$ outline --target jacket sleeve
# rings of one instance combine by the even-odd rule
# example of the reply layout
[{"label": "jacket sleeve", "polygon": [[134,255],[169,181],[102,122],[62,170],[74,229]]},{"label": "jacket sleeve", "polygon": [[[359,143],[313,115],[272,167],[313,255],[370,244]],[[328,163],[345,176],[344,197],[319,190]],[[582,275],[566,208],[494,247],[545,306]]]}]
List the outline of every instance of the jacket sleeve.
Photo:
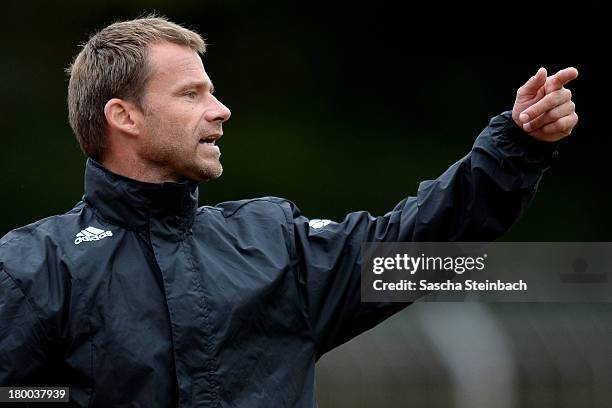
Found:
[{"label": "jacket sleeve", "polygon": [[542,176],[556,156],[556,143],[541,142],[524,133],[513,121],[509,111],[493,118],[476,140],[470,152],[436,179],[420,183],[416,197],[406,197],[384,216],[375,217],[366,212],[351,213],[340,223],[329,223],[306,219],[293,204],[292,214],[295,262],[304,293],[306,307],[317,349],[317,357],[379,323],[409,304],[403,303],[361,303],[360,298],[360,250],[362,242],[457,241],[477,241],[482,242],[494,240],[507,230],[524,212],[531,200]]},{"label": "jacket sleeve", "polygon": [[35,310],[11,276],[6,272],[0,262],[0,386],[10,386],[23,385],[35,369],[46,362],[46,356],[43,351],[47,336]]},{"label": "jacket sleeve", "polygon": [[20,237],[0,247],[0,386],[18,386],[53,385],[58,378],[57,362],[62,360],[63,356],[61,349],[64,333],[61,327],[66,327],[68,296],[70,284],[66,271],[57,260],[61,257],[39,239],[26,239],[37,234],[26,229],[25,232],[9,233],[9,235]]}]

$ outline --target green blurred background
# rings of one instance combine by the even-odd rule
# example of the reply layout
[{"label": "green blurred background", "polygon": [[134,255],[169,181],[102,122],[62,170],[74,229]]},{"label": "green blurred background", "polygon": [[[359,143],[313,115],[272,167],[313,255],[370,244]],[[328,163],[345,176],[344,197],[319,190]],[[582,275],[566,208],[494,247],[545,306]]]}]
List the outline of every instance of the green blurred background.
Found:
[{"label": "green blurred background", "polygon": [[[610,241],[612,228],[609,158],[611,143],[607,125],[609,101],[607,54],[610,45],[601,5],[561,10],[516,4],[501,7],[433,4],[430,10],[382,2],[359,6],[355,3],[325,2],[186,1],[170,2],[145,0],[128,2],[116,1],[7,3],[3,7],[1,85],[0,236],[14,228],[69,209],[81,198],[84,159],[67,122],[66,96],[67,78],[63,71],[89,35],[113,21],[155,11],[200,32],[210,45],[203,62],[217,89],[217,96],[233,111],[220,144],[225,172],[220,179],[200,186],[201,205],[270,194],[293,200],[308,217],[340,220],[349,211],[362,210],[383,215],[405,196],[415,194],[419,181],[434,178],[469,150],[473,141],[491,117],[512,107],[515,90],[542,65],[552,72],[570,65],[579,68],[580,77],[571,86],[581,121],[571,137],[562,143],[560,159],[542,183],[529,213],[502,239],[521,241]],[[464,316],[466,324],[488,322],[504,332],[505,350],[532,350],[525,361],[513,354],[508,383],[513,385],[505,406],[571,406],[576,394],[585,407],[612,401],[607,390],[595,388],[594,383],[610,384],[612,369],[605,364],[595,382],[592,368],[583,359],[573,360],[587,377],[564,377],[569,367],[562,348],[553,352],[545,339],[564,339],[556,330],[571,337],[571,331],[587,317],[596,315],[594,324],[583,330],[592,341],[567,352],[588,350],[609,360],[612,333],[608,306],[479,305],[475,312],[471,306],[416,305],[324,359],[319,368],[320,406],[480,406],[474,401],[462,404],[458,385],[425,323],[443,321],[434,316]],[[467,339],[463,346],[485,359],[498,352]],[[569,313],[576,321],[560,323],[544,334],[537,328]],[[558,397],[568,384],[579,390],[567,397]],[[540,366],[539,376],[525,368],[524,361]],[[607,342],[593,344],[593,335],[600,332]],[[456,334],[449,325],[447,335]]]}]

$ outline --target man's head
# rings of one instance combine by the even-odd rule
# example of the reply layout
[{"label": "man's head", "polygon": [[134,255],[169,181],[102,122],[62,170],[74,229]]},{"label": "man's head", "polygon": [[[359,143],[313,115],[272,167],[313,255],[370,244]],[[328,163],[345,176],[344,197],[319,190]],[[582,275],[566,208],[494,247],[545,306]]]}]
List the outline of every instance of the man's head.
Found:
[{"label": "man's head", "polygon": [[150,17],[112,24],[91,37],[77,56],[69,69],[70,79],[68,91],[69,120],[84,153],[98,160],[116,172],[145,181],[176,181],[182,178],[201,181],[218,177],[222,171],[218,148],[213,141],[222,135],[222,123],[230,117],[230,111],[212,95],[213,88],[199,55],[205,52],[205,41],[196,33],[159,17]]}]

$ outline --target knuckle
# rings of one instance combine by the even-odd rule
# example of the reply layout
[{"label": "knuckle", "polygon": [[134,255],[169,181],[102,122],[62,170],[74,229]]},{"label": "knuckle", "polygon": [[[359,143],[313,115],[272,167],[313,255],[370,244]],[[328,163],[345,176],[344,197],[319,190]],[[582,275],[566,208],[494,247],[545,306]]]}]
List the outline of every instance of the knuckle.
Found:
[{"label": "knuckle", "polygon": [[571,131],[572,127],[571,121],[564,121],[561,127],[561,131],[565,133]]},{"label": "knuckle", "polygon": [[565,92],[561,89],[561,90],[556,91],[554,95],[555,102],[558,104],[563,102],[566,100],[566,96]]},{"label": "knuckle", "polygon": [[542,100],[531,107],[527,112],[530,118],[535,118],[545,111],[544,106],[543,104],[547,101],[543,100]]},{"label": "knuckle", "polygon": [[566,130],[566,125],[565,121],[561,120],[557,120],[553,125],[553,130],[556,132],[562,132]]}]

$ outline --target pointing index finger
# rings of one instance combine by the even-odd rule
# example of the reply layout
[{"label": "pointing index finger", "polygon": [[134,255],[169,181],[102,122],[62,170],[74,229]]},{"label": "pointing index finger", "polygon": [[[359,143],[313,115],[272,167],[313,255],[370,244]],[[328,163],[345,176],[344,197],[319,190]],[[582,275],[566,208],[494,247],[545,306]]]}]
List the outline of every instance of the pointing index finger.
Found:
[{"label": "pointing index finger", "polygon": [[578,74],[578,70],[573,67],[568,67],[557,72],[551,79],[549,83],[546,87],[547,93],[555,91],[561,89],[565,85],[576,78],[577,78]]}]

